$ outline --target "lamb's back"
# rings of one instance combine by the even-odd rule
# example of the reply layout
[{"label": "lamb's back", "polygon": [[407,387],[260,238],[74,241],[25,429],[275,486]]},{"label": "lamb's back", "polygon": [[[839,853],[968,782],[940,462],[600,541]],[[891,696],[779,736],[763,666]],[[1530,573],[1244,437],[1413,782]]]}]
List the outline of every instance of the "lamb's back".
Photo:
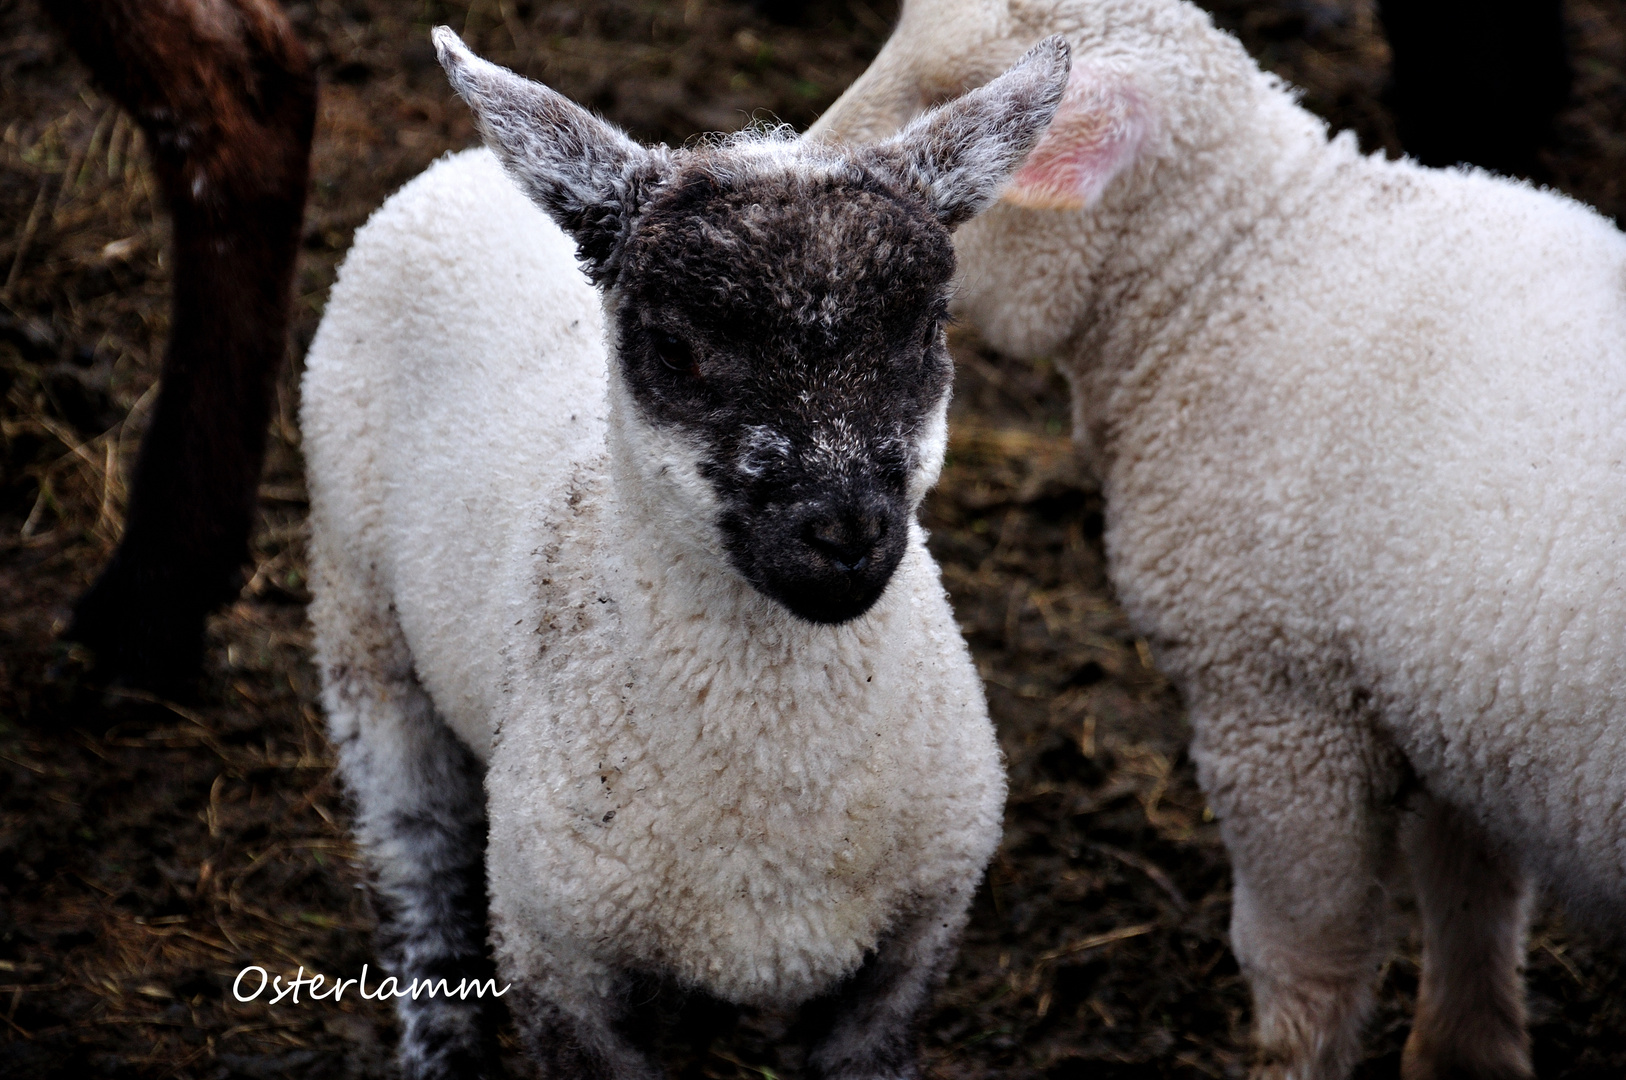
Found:
[{"label": "lamb's back", "polygon": [[1431,788],[1489,813],[1504,836],[1545,835],[1582,859],[1563,876],[1626,884],[1626,722],[1626,337],[1626,238],[1592,211],[1567,199],[1478,173],[1436,171],[1351,156],[1331,162],[1311,197],[1240,250],[1202,321],[1184,329],[1121,391],[1136,402],[1108,481],[1111,545],[1120,588],[1134,617],[1165,643],[1164,661],[1185,679],[1263,678],[1269,668],[1308,711],[1362,708],[1380,716]]},{"label": "lamb's back", "polygon": [[370,576],[383,604],[393,606],[421,679],[454,730],[482,755],[489,741],[490,695],[501,677],[501,614],[516,601],[504,571],[521,529],[559,500],[577,464],[602,451],[605,372],[599,299],[577,267],[571,242],[511,184],[492,155],[481,148],[441,160],[387,201],[356,236],[309,354],[303,412],[317,542],[345,550],[347,565]]}]

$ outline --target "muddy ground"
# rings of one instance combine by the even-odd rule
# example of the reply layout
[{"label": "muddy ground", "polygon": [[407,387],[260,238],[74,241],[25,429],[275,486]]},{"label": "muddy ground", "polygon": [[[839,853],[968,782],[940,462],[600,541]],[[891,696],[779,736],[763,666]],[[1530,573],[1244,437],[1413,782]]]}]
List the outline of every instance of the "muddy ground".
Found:
[{"label": "muddy ground", "polygon": [[[283,380],[251,571],[240,600],[213,622],[207,682],[192,706],[122,699],[93,704],[75,728],[48,678],[53,631],[117,538],[130,459],[149,407],[167,322],[164,226],[137,133],[87,81],[27,0],[0,0],[0,726],[0,1077],[327,1077],[384,1075],[393,1023],[375,1003],[239,1005],[229,991],[242,966],[354,975],[371,959],[371,913],[317,708],[303,612],[303,488],[295,414],[298,365],[352,232],[390,191],[473,133],[432,60],[427,27],[449,21],[481,51],[598,108],[642,138],[672,141],[766,117],[804,126],[865,66],[897,13],[889,0],[816,0],[787,24],[733,0],[321,0],[289,7],[322,75],[322,103],[289,369]],[[1245,1074],[1248,1000],[1225,942],[1228,866],[1186,757],[1183,710],[1116,608],[1102,570],[1100,507],[1067,448],[1065,388],[1049,366],[1003,363],[961,331],[952,460],[926,511],[934,547],[985,679],[1013,778],[1005,842],[980,895],[962,956],[924,1024],[925,1061],[933,1077],[1231,1077]],[[1215,0],[1215,13],[1269,67],[1305,89],[1305,103],[1376,149],[1398,149],[1381,96],[1388,58],[1368,0]],[[1626,986],[1617,956],[1548,911],[1531,942],[1530,979],[1537,1063],[1544,1077],[1619,1076],[1626,1068]],[[1616,216],[1626,211],[1626,11],[1618,4],[1573,0],[1568,10],[1578,92],[1542,162],[1548,180]],[[797,1074],[797,1049],[779,1017],[747,1014],[672,1052],[684,1075],[744,1080]],[[1418,973],[1413,939],[1389,963],[1362,1077],[1394,1077]]]}]

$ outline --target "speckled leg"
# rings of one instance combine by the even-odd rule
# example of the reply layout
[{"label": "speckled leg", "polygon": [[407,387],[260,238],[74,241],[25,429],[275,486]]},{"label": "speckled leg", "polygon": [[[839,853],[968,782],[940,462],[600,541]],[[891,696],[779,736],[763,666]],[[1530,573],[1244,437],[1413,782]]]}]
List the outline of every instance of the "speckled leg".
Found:
[{"label": "speckled leg", "polygon": [[540,962],[536,971],[524,971],[512,962],[504,965],[504,977],[513,981],[509,1001],[530,1059],[537,1064],[542,1080],[660,1080],[665,1074],[653,1051],[652,1038],[656,1024],[629,1004],[631,982],[606,971],[583,972],[579,986],[568,986],[546,960],[533,953],[527,959]]},{"label": "speckled leg", "polygon": [[1234,698],[1218,703],[1194,701],[1195,749],[1205,790],[1220,819],[1234,869],[1232,944],[1253,994],[1259,1063],[1255,1075],[1263,1080],[1343,1080],[1356,1063],[1377,977],[1391,945],[1385,878],[1393,866],[1394,793],[1400,771],[1355,718],[1309,717],[1255,699],[1241,707]]},{"label": "speckled leg", "polygon": [[1416,827],[1406,834],[1406,852],[1416,888],[1423,929],[1424,953],[1416,1019],[1402,1057],[1403,1080],[1520,1080],[1532,1076],[1522,974],[1530,901],[1528,882],[1516,863],[1494,849],[1477,825],[1434,800],[1424,800]]},{"label": "speckled leg", "polygon": [[812,1007],[820,1031],[808,1054],[808,1075],[816,1080],[901,1080],[918,1075],[917,1018],[931,991],[947,971],[965,923],[970,897],[968,887],[964,894],[956,894],[909,922],[874,951],[857,973],[836,992]]},{"label": "speckled leg", "polygon": [[[456,989],[465,980],[486,980],[493,976],[486,946],[485,815],[481,765],[443,723],[414,676],[409,652],[391,613],[368,606],[365,593],[332,573],[317,549],[312,558],[317,588],[312,610],[331,736],[338,749],[340,773],[356,804],[356,834],[375,874],[381,921],[379,943],[384,964],[405,989],[421,978]],[[394,999],[402,1027],[397,1059],[408,1080],[466,1080],[498,1074],[492,1040],[494,1012],[501,1007],[493,998],[423,993]]]}]

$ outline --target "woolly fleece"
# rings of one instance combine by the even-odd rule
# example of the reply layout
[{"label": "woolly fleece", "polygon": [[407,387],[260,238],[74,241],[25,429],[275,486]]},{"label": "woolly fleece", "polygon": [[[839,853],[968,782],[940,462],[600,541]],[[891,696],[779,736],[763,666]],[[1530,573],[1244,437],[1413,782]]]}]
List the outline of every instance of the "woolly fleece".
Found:
[{"label": "woolly fleece", "polygon": [[[1405,1075],[1528,1075],[1518,974],[1529,875],[1549,883],[1577,909],[1617,927],[1626,899],[1626,239],[1609,222],[1574,200],[1477,171],[1436,171],[1358,154],[1352,135],[1333,138],[1200,10],[1176,0],[908,0],[897,31],[871,68],[813,129],[822,138],[877,138],[934,98],[978,84],[1040,35],[1063,32],[1074,48],[1074,85],[1036,159],[1072,161],[1073,175],[1018,176],[1006,201],[958,233],[959,306],[996,347],[1023,357],[1055,356],[1075,389],[1076,436],[1106,493],[1109,571],[1132,622],[1189,702],[1200,773],[1237,868],[1234,944],[1254,988],[1265,1076],[1344,1076],[1352,1065],[1373,976],[1387,954],[1382,907],[1399,830],[1424,909],[1426,978]],[[1068,183],[1071,210],[1041,209]]]}]

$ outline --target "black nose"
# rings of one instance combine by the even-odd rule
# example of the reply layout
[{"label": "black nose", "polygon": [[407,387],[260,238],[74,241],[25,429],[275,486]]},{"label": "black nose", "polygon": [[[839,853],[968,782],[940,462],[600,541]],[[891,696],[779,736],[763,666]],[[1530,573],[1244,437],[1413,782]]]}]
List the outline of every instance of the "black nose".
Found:
[{"label": "black nose", "polygon": [[738,538],[730,547],[730,557],[752,585],[802,619],[816,624],[837,625],[864,615],[881,596],[904,555],[910,533],[909,504],[901,498],[861,491],[854,495],[837,492],[785,506],[770,508],[756,516],[724,516],[725,535]]},{"label": "black nose", "polygon": [[857,573],[866,570],[888,532],[888,522],[881,515],[852,512],[818,512],[805,523],[802,533],[802,540],[841,572]]}]

